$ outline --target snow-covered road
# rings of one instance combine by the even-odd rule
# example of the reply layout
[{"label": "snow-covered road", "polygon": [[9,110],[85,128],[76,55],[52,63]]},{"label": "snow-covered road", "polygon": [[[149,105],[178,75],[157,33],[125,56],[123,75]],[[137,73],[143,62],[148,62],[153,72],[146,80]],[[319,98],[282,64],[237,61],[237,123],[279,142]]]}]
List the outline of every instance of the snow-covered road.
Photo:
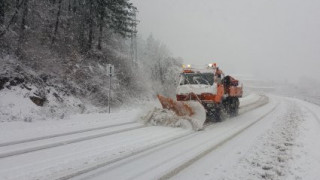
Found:
[{"label": "snow-covered road", "polygon": [[[26,127],[27,136],[23,138],[17,134],[7,141],[1,138],[0,149],[0,179],[152,179],[282,179],[286,178],[293,179],[315,179],[320,176],[319,167],[320,169],[320,107],[303,101],[281,97],[269,96],[269,100],[264,96],[250,95],[241,101],[241,108],[239,116],[217,123],[208,126],[202,131],[195,132],[191,130],[178,128],[145,126],[135,121],[138,111],[129,112],[129,116],[120,120],[94,124],[87,128],[80,125],[75,125],[79,129],[72,127],[69,132],[65,128],[60,132],[56,129],[48,133],[41,132],[38,138]],[[10,137],[10,131],[6,132],[3,137]],[[130,112],[135,115],[130,117]]]},{"label": "snow-covered road", "polygon": [[[205,157],[194,163],[172,178],[175,179],[274,179],[309,179],[307,180],[319,179],[320,175],[319,169],[320,167],[320,123],[319,119],[320,111],[320,107],[297,100],[291,99],[281,98],[280,103],[276,110],[250,128],[210,153]],[[313,109],[310,112],[307,108]]]}]

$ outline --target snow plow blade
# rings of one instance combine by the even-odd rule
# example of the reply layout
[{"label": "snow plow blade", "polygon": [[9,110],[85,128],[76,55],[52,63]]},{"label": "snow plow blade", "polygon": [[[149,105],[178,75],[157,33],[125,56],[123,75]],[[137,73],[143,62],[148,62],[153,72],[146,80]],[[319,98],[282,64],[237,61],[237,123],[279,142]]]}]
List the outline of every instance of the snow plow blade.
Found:
[{"label": "snow plow blade", "polygon": [[178,116],[192,116],[194,113],[193,109],[187,104],[181,101],[176,101],[170,98],[165,97],[160,95],[157,95],[158,98],[163,108],[166,109],[174,111]]},{"label": "snow plow blade", "polygon": [[206,119],[206,111],[202,104],[197,101],[176,101],[170,98],[165,97],[160,95],[157,95],[158,98],[163,108],[174,112],[176,115],[181,117],[181,119],[188,119],[192,125],[194,130],[199,130],[203,128],[204,123]]}]

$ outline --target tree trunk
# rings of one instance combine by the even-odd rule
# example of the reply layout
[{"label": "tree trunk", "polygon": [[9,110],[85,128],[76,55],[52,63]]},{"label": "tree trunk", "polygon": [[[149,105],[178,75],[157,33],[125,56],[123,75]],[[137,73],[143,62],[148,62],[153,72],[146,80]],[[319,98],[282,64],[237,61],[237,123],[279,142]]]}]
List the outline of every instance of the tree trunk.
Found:
[{"label": "tree trunk", "polygon": [[105,14],[105,1],[103,0],[98,0],[98,7],[99,23],[99,31],[98,44],[97,48],[100,50],[102,49],[102,45],[103,31],[104,22]]},{"label": "tree trunk", "polygon": [[93,34],[94,23],[93,20],[93,0],[90,0],[89,3],[90,8],[89,11],[89,30],[88,45],[88,50],[91,50],[92,47],[93,37],[94,39]]},{"label": "tree trunk", "polygon": [[71,9],[71,0],[69,0],[68,3],[68,10],[70,13]]},{"label": "tree trunk", "polygon": [[57,33],[58,31],[60,20],[61,10],[62,0],[59,0],[58,11],[57,13],[55,26],[54,33],[52,39],[52,44],[55,42]]},{"label": "tree trunk", "polygon": [[0,26],[4,24],[5,16],[5,0],[0,0]]},{"label": "tree trunk", "polygon": [[16,6],[14,14],[8,23],[5,29],[1,32],[0,33],[0,38],[5,35],[8,30],[9,30],[10,26],[16,22],[17,21],[17,17],[21,6],[22,6],[22,3],[24,3],[24,0],[20,3],[19,0],[16,0]]},{"label": "tree trunk", "polygon": [[99,31],[98,47],[99,50],[103,49],[102,48],[102,43],[103,29],[103,22],[104,16],[101,14],[100,13]]},{"label": "tree trunk", "polygon": [[16,0],[15,5],[16,11],[15,9],[15,14],[12,19],[13,24],[14,23],[17,22],[18,16],[17,18],[17,14],[21,6],[20,2],[21,4],[20,0]]},{"label": "tree trunk", "polygon": [[161,65],[161,64],[160,60],[161,61],[160,57],[158,61],[159,71],[159,75],[160,81],[163,86],[164,82],[164,76],[163,69]]},{"label": "tree trunk", "polygon": [[77,10],[77,0],[73,0],[73,6],[72,11],[75,13]]},{"label": "tree trunk", "polygon": [[24,0],[22,7],[23,5],[22,20],[20,26],[20,32],[18,42],[18,47],[17,51],[19,51],[16,53],[20,54],[21,50],[22,43],[23,45],[25,41],[25,31],[27,23],[28,7],[29,0]]}]

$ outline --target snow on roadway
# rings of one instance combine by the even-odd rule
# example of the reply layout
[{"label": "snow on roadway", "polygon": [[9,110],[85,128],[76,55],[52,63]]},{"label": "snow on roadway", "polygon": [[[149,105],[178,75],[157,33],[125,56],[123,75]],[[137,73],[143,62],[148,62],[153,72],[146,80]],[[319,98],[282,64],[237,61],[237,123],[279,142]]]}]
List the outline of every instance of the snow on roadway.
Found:
[{"label": "snow on roadway", "polygon": [[244,97],[239,99],[240,103],[242,107],[247,106],[253,103],[254,102],[258,101],[261,97],[260,95],[253,93],[251,94],[250,94]]},{"label": "snow on roadway", "polygon": [[140,118],[141,114],[145,113],[145,108],[141,108],[119,110],[117,113],[112,112],[111,114],[106,113],[84,114],[74,115],[69,118],[70,119],[56,120],[37,121],[31,122],[14,121],[12,122],[2,122],[0,126],[0,144],[7,142],[39,137],[44,136],[66,133],[73,131],[85,130],[87,129],[120,124],[122,123],[135,122]]},{"label": "snow on roadway", "polygon": [[[2,178],[15,179],[31,179],[37,177],[53,177],[57,174],[63,173],[67,174],[74,169],[80,169],[89,165],[96,164],[102,161],[110,162],[125,156],[136,153],[142,150],[172,139],[189,134],[192,131],[178,128],[154,127],[143,128],[122,133],[75,143],[43,150],[31,151],[25,154],[21,154],[28,149],[32,149],[56,143],[69,141],[70,139],[93,135],[104,132],[121,128],[122,126],[98,130],[41,140],[25,143],[1,147],[0,152],[3,156],[0,160],[0,174]],[[1,142],[8,142],[8,139],[16,141],[16,140],[27,139],[37,137],[34,135],[42,136],[63,133],[70,131],[81,130],[88,128],[93,128],[101,126],[118,124],[137,121],[138,117],[145,110],[137,109],[130,111],[120,111],[111,115],[105,114],[96,114],[79,116],[68,121],[49,121],[26,123],[17,122],[3,123],[1,134],[4,139],[1,139]],[[4,158],[6,154],[13,154],[20,151],[20,155],[12,156]],[[135,126],[136,123],[130,126]]]},{"label": "snow on roadway", "polygon": [[[314,179],[319,176],[318,168],[320,164],[319,149],[320,107],[301,101],[276,97],[268,104],[239,116],[208,127],[203,131],[195,132],[187,129],[163,127],[146,127],[79,142],[4,158],[0,158],[0,179],[56,179],[62,177],[70,178],[70,174],[79,175],[78,172],[85,172],[90,166],[94,170],[80,176],[75,176],[76,179],[127,179],[154,179],[171,177],[175,179],[269,179],[281,179],[285,177],[291,179]],[[97,127],[102,125],[136,121],[141,114],[141,110],[122,111],[113,114],[114,119],[103,120],[103,113],[99,115],[102,119],[88,123],[89,119],[79,122],[70,120],[75,124],[61,128],[61,132],[67,132],[68,128],[72,130],[83,129],[89,124],[89,127]],[[242,100],[242,106],[247,103],[262,100],[256,95],[249,96]],[[64,122],[55,124],[54,128],[47,134],[59,133],[58,126],[68,124]],[[35,137],[31,130],[31,126],[23,126],[28,135],[24,138]],[[273,113],[263,116],[276,106],[277,102],[281,102]],[[21,139],[24,131],[20,131],[20,136],[14,136],[13,140]],[[48,125],[42,121],[46,130],[52,122],[48,121]],[[46,135],[43,131],[39,130],[41,136]],[[43,144],[42,140],[38,141],[39,146]],[[8,129],[4,134],[9,137]],[[32,146],[36,146],[37,142],[33,142]],[[71,135],[75,138],[79,135]],[[117,128],[113,126],[110,130]]]},{"label": "snow on roadway", "polygon": [[169,177],[171,173],[175,173],[179,168],[193,161],[193,159],[204,153],[209,149],[218,147],[220,143],[234,136],[257,121],[258,121],[275,108],[277,102],[273,101],[267,105],[241,115],[235,118],[229,119],[221,123],[217,123],[211,126],[209,126],[203,131],[196,132],[191,137],[178,140],[172,143],[163,145],[157,149],[148,151],[124,160],[96,170],[75,178],[76,179],[106,179],[110,178],[117,179],[156,179],[163,178],[165,179]]},{"label": "snow on roadway", "polygon": [[[1,122],[0,131],[0,144],[8,142],[40,137],[44,136],[48,136],[76,131],[86,130],[92,128],[99,128],[99,127],[115,125],[123,123],[134,122],[138,121],[141,117],[145,116],[151,108],[156,106],[160,107],[160,105],[157,101],[157,103],[150,103],[144,106],[140,105],[134,108],[125,109],[119,110],[110,114],[106,113],[83,114],[73,115],[67,119],[57,120],[36,121],[30,122],[15,121],[7,122]],[[258,100],[260,96],[256,94],[252,94],[240,99],[241,103],[241,106],[249,104],[254,102]]]},{"label": "snow on roadway", "polygon": [[[263,121],[261,121],[227,143],[182,171],[171,179],[264,179],[305,179],[310,180],[319,179],[320,175],[320,140],[320,107],[303,101],[292,99],[281,98],[282,102],[276,112],[269,116]],[[307,107],[313,111],[310,111],[304,107]]]},{"label": "snow on roadway", "polygon": [[33,141],[22,142],[0,146],[0,158],[12,156],[26,153],[50,148],[79,142],[97,138],[126,131],[141,128],[145,127],[144,126],[138,123],[129,123],[131,124],[126,124],[118,126],[114,126],[111,128],[98,129],[93,131],[87,131],[79,133],[72,134],[61,136],[46,138]]},{"label": "snow on roadway", "polygon": [[130,155],[157,144],[161,144],[177,137],[189,134],[190,131],[182,129],[177,129],[161,127],[147,127],[130,131],[89,140],[48,149],[42,151],[38,151],[0,159],[0,179],[56,179],[56,175],[60,176],[63,174],[68,174],[74,170],[78,170],[88,166],[103,162],[111,162],[121,157]]}]

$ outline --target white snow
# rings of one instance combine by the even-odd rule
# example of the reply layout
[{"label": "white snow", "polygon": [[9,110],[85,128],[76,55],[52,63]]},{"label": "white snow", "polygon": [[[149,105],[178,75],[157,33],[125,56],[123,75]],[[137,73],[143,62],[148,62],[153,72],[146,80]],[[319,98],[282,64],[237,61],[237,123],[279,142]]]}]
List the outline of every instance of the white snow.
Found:
[{"label": "white snow", "polygon": [[[18,86],[13,86],[8,89],[6,88],[0,91],[0,122],[22,121],[26,122],[30,122],[42,120],[55,119],[64,119],[73,114],[88,112],[92,112],[91,110],[93,106],[92,105],[80,106],[84,104],[80,100],[72,96],[68,96],[60,97],[64,102],[59,102],[58,98],[53,95],[55,93],[58,95],[54,88],[47,88],[46,91],[49,92],[46,97],[47,100],[42,107],[38,106],[31,101],[30,97],[38,93],[38,89],[34,86],[30,86],[30,91],[25,88]],[[95,111],[100,111],[97,107]]]},{"label": "white snow", "polygon": [[[89,173],[76,179],[104,179],[108,177],[112,177],[116,179],[157,179],[161,178],[166,179],[168,174],[176,172],[180,166],[183,166],[193,161],[193,159],[206,152],[207,149],[218,147],[220,143],[233,136],[243,129],[249,126],[274,107],[275,103],[270,103],[270,104],[255,111],[242,115],[237,118],[230,119],[221,123],[214,124],[213,126],[208,127],[203,131],[199,131],[194,133],[189,137],[184,138],[172,143],[167,147],[164,145],[158,149],[152,152],[147,152],[136,157],[132,157],[131,159],[121,161],[112,165],[105,167]],[[248,118],[250,117],[256,117],[254,118]]]},{"label": "white snow", "polygon": [[206,120],[206,112],[204,108],[199,102],[194,101],[189,101],[184,103],[188,104],[191,108],[192,107],[193,111],[195,114],[190,117],[188,116],[178,116],[172,111],[165,109],[159,108],[155,108],[151,111],[144,117],[143,118],[143,123],[148,124],[146,125],[160,126],[175,127],[179,127],[187,129],[199,130],[203,128],[205,120]]},{"label": "white snow", "polygon": [[[320,165],[320,155],[319,151],[320,143],[319,139],[320,135],[320,121],[317,122],[318,117],[312,117],[312,112],[307,112],[303,106],[307,102],[299,102],[293,99],[285,99],[281,97],[274,97],[280,100],[280,104],[273,113],[266,117],[265,120],[259,122],[233,139],[185,169],[172,179],[227,179],[225,180],[241,179],[317,179],[320,175],[319,169]],[[320,108],[311,105],[316,112],[320,112]]]},{"label": "white snow", "polygon": [[251,104],[258,101],[261,97],[260,95],[254,93],[252,94],[251,94],[239,99],[240,103],[241,106],[243,107]]},{"label": "white snow", "polygon": [[123,123],[134,122],[138,121],[140,118],[148,109],[138,106],[138,108],[127,109],[117,110],[117,112],[112,112],[111,114],[105,113],[101,113],[83,114],[73,115],[67,118],[60,120],[50,120],[42,121],[24,122],[20,121],[6,122],[2,122],[0,126],[0,144],[11,141],[17,141],[25,139],[33,138],[64,133],[75,131],[84,130],[92,128],[96,128],[106,126],[115,125]]},{"label": "white snow", "polygon": [[[189,128],[176,128],[160,126],[145,126],[138,121],[142,118],[154,104],[148,104],[146,108],[139,106],[129,109],[118,110],[110,114],[94,114],[78,115],[62,120],[23,122],[19,121],[3,122],[0,125],[0,179],[56,179],[63,178],[86,179],[156,179],[160,178],[185,179],[318,179],[320,163],[320,107],[300,100],[269,95],[270,101],[265,105],[265,97],[253,93],[241,99],[240,116],[210,125],[201,131],[194,131]],[[45,139],[17,144],[5,145],[5,143],[27,139],[66,133],[79,130],[84,132],[73,133]],[[167,116],[161,115],[163,123],[174,116],[167,110]],[[91,128],[101,128],[100,129],[85,131]],[[58,146],[49,147],[57,142]],[[28,154],[22,152],[28,150]],[[156,121],[154,125],[160,122]]]},{"label": "white snow", "polygon": [[40,107],[39,107],[32,102],[27,95],[28,91],[18,88],[15,91],[6,89],[1,90],[0,97],[0,121],[4,122],[5,121],[10,121],[21,120],[28,121],[32,118],[32,114],[34,114],[40,110]]}]

